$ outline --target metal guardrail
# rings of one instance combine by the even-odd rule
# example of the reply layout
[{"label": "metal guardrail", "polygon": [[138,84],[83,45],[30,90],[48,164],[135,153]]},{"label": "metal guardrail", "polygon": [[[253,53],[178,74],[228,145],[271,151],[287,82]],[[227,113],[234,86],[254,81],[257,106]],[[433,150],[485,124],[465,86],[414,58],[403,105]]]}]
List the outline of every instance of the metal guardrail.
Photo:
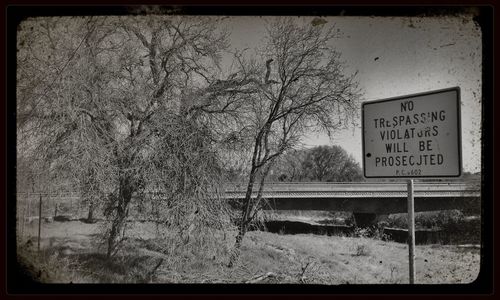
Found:
[{"label": "metal guardrail", "polygon": [[[350,198],[395,197],[406,197],[407,193],[407,188],[406,183],[323,183],[273,183],[265,186],[263,196],[269,198],[313,198],[317,197],[326,198],[337,198],[335,197]],[[423,182],[415,184],[415,197],[480,197],[480,184],[473,182],[446,182],[432,183]],[[226,187],[226,198],[243,198],[245,195],[245,187],[235,185]],[[255,186],[253,196],[257,195],[258,186]]]}]

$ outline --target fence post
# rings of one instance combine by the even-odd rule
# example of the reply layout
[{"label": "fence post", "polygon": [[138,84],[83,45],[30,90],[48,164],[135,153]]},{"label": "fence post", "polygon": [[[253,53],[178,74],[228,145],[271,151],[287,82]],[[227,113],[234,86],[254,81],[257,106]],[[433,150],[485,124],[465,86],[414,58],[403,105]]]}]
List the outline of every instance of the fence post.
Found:
[{"label": "fence post", "polygon": [[38,252],[40,251],[40,247],[41,233],[41,229],[42,211],[42,194],[40,194],[39,203],[39,217],[38,236],[38,240],[37,244]]},{"label": "fence post", "polygon": [[[32,197],[28,196],[27,201],[26,213],[26,217],[30,217],[31,215],[31,198]],[[33,233],[30,227],[32,226],[29,226],[27,231],[27,235],[31,236]],[[30,225],[30,223],[27,224]]]},{"label": "fence post", "polygon": [[22,221],[20,237],[23,238],[24,238],[25,223],[26,217],[26,205],[27,204],[23,205],[23,212],[21,216],[21,221]]}]

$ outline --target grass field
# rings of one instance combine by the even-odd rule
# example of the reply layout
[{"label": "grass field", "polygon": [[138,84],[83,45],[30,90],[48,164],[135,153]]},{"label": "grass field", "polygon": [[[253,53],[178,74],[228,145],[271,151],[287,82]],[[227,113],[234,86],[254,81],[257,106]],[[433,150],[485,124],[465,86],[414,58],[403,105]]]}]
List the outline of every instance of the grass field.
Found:
[{"label": "grass field", "polygon": [[[149,223],[136,223],[120,254],[111,260],[105,260],[104,249],[99,249],[96,237],[99,224],[86,224],[78,221],[42,223],[41,253],[36,253],[36,222],[27,227],[18,247],[18,255],[28,268],[33,270],[36,279],[44,282],[145,283],[295,283],[335,285],[340,284],[365,284],[408,283],[408,250],[405,244],[362,238],[305,234],[285,235],[259,231],[249,232],[245,237],[239,262],[234,268],[227,268],[227,257],[234,240],[232,236],[225,236],[225,246],[209,250],[203,245],[189,245],[171,252],[167,248],[174,240],[158,239],[155,234],[155,226]],[[450,283],[471,283],[479,273],[480,254],[479,249],[446,245],[424,245],[416,247],[416,282],[433,284]]]}]

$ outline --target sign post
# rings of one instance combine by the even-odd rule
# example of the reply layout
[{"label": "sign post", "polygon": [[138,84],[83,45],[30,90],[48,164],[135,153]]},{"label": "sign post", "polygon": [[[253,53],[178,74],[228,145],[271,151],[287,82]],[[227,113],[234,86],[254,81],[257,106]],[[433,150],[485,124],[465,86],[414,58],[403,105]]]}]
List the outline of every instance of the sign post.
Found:
[{"label": "sign post", "polygon": [[415,253],[415,230],[414,207],[414,192],[413,179],[409,179],[407,183],[408,193],[408,235],[409,257],[409,280],[410,284],[414,284],[415,278],[415,269],[414,265]]},{"label": "sign post", "polygon": [[461,177],[461,159],[460,91],[458,87],[447,89],[362,103],[363,166],[365,178],[407,179],[408,203],[408,235],[409,257],[409,278],[412,285],[415,281],[415,268],[414,264],[415,250],[414,191],[414,179],[425,178]]}]

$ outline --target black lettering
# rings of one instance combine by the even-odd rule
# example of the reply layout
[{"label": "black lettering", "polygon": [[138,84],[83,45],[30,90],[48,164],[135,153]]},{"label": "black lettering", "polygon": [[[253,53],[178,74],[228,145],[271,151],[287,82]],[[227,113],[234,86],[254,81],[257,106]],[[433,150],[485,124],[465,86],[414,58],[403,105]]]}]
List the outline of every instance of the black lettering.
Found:
[{"label": "black lettering", "polygon": [[438,116],[438,113],[436,112],[432,112],[431,115],[431,122],[435,122],[433,121],[437,120]]},{"label": "black lettering", "polygon": [[386,135],[386,131],[380,131],[380,133],[382,141],[384,140]]},{"label": "black lettering", "polygon": [[431,144],[432,140],[427,140],[426,143],[426,150],[428,151],[432,151]]},{"label": "black lettering", "polygon": [[432,151],[431,144],[432,140],[428,140],[424,141],[419,141],[419,151]]},{"label": "black lettering", "polygon": [[426,137],[430,137],[431,133],[431,131],[430,133],[431,129],[430,127],[426,127],[425,129],[424,136]]},{"label": "black lettering", "polygon": [[414,134],[415,128],[410,128],[411,132],[411,138],[414,138]]},{"label": "black lettering", "polygon": [[399,126],[398,125],[398,118],[399,117],[395,116],[393,118],[393,127]]},{"label": "black lettering", "polygon": [[414,121],[413,124],[415,125],[419,123],[419,115],[418,114],[414,114],[413,117]]},{"label": "black lettering", "polygon": [[405,125],[411,125],[412,123],[411,124],[411,119],[409,115],[405,117],[406,120]]},{"label": "black lettering", "polygon": [[420,115],[421,119],[421,123],[426,123],[427,119],[426,117],[426,113],[421,113]]},{"label": "black lettering", "polygon": [[440,121],[444,121],[445,119],[445,111],[443,110],[442,109],[439,113],[439,119]]},{"label": "black lettering", "polygon": [[435,125],[431,128],[433,129],[433,133],[432,134],[433,136],[437,136],[438,134],[438,129],[437,131],[438,127],[439,126]]},{"label": "black lettering", "polygon": [[409,110],[412,111],[414,107],[413,105],[413,101],[405,101],[401,103],[401,112]]},{"label": "black lettering", "polygon": [[423,141],[419,141],[419,151],[425,151],[425,142]]}]

